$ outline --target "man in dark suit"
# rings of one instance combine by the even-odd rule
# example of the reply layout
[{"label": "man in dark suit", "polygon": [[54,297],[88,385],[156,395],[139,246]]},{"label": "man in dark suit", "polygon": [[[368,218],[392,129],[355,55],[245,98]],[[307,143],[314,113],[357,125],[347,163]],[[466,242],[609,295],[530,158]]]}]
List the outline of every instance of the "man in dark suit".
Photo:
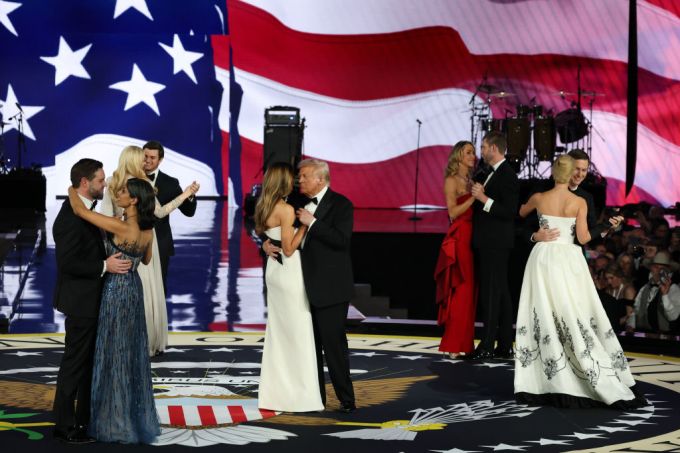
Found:
[{"label": "man in dark suit", "polygon": [[[472,187],[471,192],[476,201],[473,206],[473,245],[477,267],[478,291],[478,305],[482,311],[484,327],[480,343],[470,358],[474,360],[491,358],[495,356],[501,358],[511,358],[513,354],[512,348],[513,336],[512,325],[513,313],[508,284],[508,264],[510,252],[514,243],[514,221],[518,211],[519,183],[515,172],[505,159],[507,143],[504,135],[496,131],[487,133],[482,141],[481,155],[484,160],[493,170],[483,183],[477,182]],[[497,339],[498,343],[494,352],[494,344]]]},{"label": "man in dark suit", "polygon": [[[587,224],[592,240],[605,237],[611,231],[617,230],[624,220],[623,216],[614,216],[608,219],[608,223],[598,224],[594,200],[591,194],[581,187],[581,184],[586,178],[590,164],[590,159],[587,153],[579,149],[574,149],[568,153],[574,160],[574,171],[569,182],[569,190],[576,195],[584,199],[587,205]],[[559,235],[559,229],[543,229],[539,228],[537,231],[531,232],[528,238],[529,242],[554,241]]]},{"label": "man in dark suit", "polygon": [[[70,443],[85,443],[94,441],[85,434],[90,416],[90,395],[94,349],[101,292],[102,277],[105,272],[124,273],[130,271],[131,261],[119,259],[120,253],[107,258],[99,229],[75,215],[68,199],[66,198],[55,220],[53,228],[57,266],[57,277],[53,303],[55,308],[66,315],[65,324],[65,348],[58,375],[53,411],[55,419],[54,438]],[[82,159],[73,166],[70,175],[72,184],[85,204],[92,209],[98,200],[102,199],[105,180],[101,162],[91,159]]]},{"label": "man in dark suit", "polygon": [[350,375],[349,356],[345,325],[349,304],[353,291],[353,280],[350,251],[350,243],[353,227],[353,205],[347,198],[329,189],[330,177],[327,163],[316,159],[306,159],[299,163],[299,175],[300,193],[310,198],[304,207],[297,209],[297,217],[301,223],[307,225],[309,229],[302,243],[301,257],[303,276],[313,319],[321,395],[324,406],[326,401],[323,361],[324,357],[335,392],[340,404],[340,411],[348,413],[356,409],[354,391]]},{"label": "man in dark suit", "polygon": [[[160,142],[156,141],[149,141],[143,146],[144,156],[144,169],[147,175],[157,189],[157,198],[160,204],[164,205],[171,201],[183,192],[177,179],[164,173],[159,170],[159,166],[164,157],[164,148]],[[156,236],[158,243],[164,290],[167,295],[167,276],[170,257],[174,255],[175,251],[171,228],[169,221],[169,215],[157,220],[155,227]],[[179,206],[179,210],[187,217],[193,217],[195,213],[197,205],[195,196],[191,196]]]},{"label": "man in dark suit", "polygon": [[[310,227],[301,245],[301,257],[303,277],[312,317],[317,355],[318,376],[322,401],[326,404],[324,357],[337,398],[340,402],[340,412],[351,413],[356,409],[354,391],[350,375],[349,356],[345,325],[350,300],[353,293],[353,278],[350,251],[350,243],[353,227],[353,205],[347,198],[329,188],[330,179],[328,163],[315,159],[306,159],[299,163],[299,181],[301,197],[289,197],[289,201],[296,209],[298,221]],[[262,248],[268,256],[276,256],[281,250],[266,240]]]}]

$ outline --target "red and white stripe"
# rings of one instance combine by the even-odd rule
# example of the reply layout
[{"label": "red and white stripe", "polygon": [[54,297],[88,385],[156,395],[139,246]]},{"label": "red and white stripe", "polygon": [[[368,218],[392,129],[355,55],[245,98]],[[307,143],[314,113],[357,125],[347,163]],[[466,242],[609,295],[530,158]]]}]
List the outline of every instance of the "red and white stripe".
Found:
[{"label": "red and white stripe", "polygon": [[157,406],[157,410],[161,424],[182,427],[213,426],[227,424],[234,424],[274,417],[277,413],[273,411],[264,409],[259,409],[254,405],[168,405],[166,406]]},{"label": "red and white stripe", "polygon": [[[304,153],[331,162],[332,186],[349,197],[358,207],[397,207],[412,204],[417,134],[415,118],[423,121],[421,138],[419,204],[442,205],[442,172],[450,145],[469,136],[468,102],[482,74],[487,71],[490,82],[518,95],[509,103],[493,104],[494,115],[503,116],[506,109],[535,97],[537,103],[558,113],[570,105],[554,94],[557,90],[576,91],[576,69],[582,67],[582,88],[606,94],[593,104],[593,160],[602,174],[610,179],[609,204],[620,204],[652,197],[666,206],[680,199],[680,188],[673,179],[680,169],[680,46],[680,20],[676,6],[664,0],[638,1],[639,55],[640,67],[637,190],[626,200],[620,182],[625,180],[628,3],[605,0],[576,0],[568,2],[495,2],[487,0],[431,0],[423,3],[406,0],[294,0],[282,2],[228,0],[230,40],[233,51],[234,74],[228,72],[227,52],[215,52],[218,77],[227,89],[232,76],[244,91],[239,121],[243,152],[242,171],[244,192],[261,179],[256,175],[262,161],[263,109],[273,105],[299,106],[307,121]],[[221,109],[220,125],[228,137],[228,108]]]}]

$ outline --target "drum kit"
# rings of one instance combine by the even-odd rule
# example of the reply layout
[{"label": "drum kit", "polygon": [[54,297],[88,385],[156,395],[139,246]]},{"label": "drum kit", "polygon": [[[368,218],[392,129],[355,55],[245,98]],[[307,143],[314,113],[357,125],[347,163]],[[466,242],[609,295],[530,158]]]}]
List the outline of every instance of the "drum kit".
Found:
[{"label": "drum kit", "polygon": [[[577,93],[562,91],[551,93],[569,103],[569,107],[555,114],[553,109],[547,109],[542,105],[535,103],[535,96],[527,104],[515,102],[513,111],[505,107],[515,99],[518,95],[483,81],[478,86],[470,102],[471,107],[471,141],[477,145],[486,132],[497,131],[504,133],[507,139],[507,146],[506,158],[517,171],[530,179],[539,175],[539,163],[548,162],[541,168],[548,169],[556,154],[563,153],[575,148],[585,149],[590,156],[592,132],[592,109],[595,99],[604,94],[578,89]],[[492,113],[492,107],[497,104],[505,110],[505,117],[496,118]],[[582,97],[589,102],[590,112],[590,119],[586,118],[581,108]],[[561,146],[557,143],[558,136]]]}]

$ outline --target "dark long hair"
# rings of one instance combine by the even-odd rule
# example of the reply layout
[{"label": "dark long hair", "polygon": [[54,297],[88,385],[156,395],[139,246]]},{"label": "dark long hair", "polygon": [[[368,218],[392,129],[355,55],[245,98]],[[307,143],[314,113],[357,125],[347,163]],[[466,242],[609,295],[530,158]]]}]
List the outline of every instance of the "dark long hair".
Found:
[{"label": "dark long hair", "polygon": [[275,163],[269,167],[265,173],[262,188],[262,192],[256,204],[254,218],[256,226],[256,232],[260,235],[266,228],[266,221],[272,213],[276,205],[280,200],[289,195],[294,177],[293,171],[291,166],[285,163]]},{"label": "dark long hair", "polygon": [[154,228],[155,219],[154,215],[155,203],[155,196],[153,188],[149,182],[138,178],[131,178],[127,180],[126,187],[131,198],[137,198],[137,220],[140,230],[148,230]]}]

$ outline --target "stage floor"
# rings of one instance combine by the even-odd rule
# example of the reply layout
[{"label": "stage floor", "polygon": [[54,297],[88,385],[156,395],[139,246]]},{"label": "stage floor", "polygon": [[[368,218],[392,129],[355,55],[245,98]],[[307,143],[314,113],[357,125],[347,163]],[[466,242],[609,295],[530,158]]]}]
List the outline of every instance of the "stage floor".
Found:
[{"label": "stage floor", "polygon": [[[358,410],[352,414],[341,414],[329,383],[326,411],[295,414],[258,410],[257,401],[263,333],[171,333],[170,347],[164,355],[152,359],[155,402],[163,430],[156,444],[177,451],[201,446],[201,451],[233,451],[264,452],[273,449],[286,452],[316,451],[339,452],[452,452],[531,451],[543,452],[582,451],[612,452],[635,451],[676,451],[680,441],[680,359],[630,354],[629,366],[649,404],[644,407],[626,412],[609,409],[558,409],[550,407],[529,407],[513,402],[513,360],[466,361],[443,358],[437,351],[439,338],[372,335],[349,335],[350,360]],[[0,440],[7,451],[72,451],[73,447],[52,440],[51,406],[64,336],[59,334],[38,335],[0,335]],[[123,446],[118,444],[98,443],[77,447],[85,451],[157,450],[152,446]]]}]

